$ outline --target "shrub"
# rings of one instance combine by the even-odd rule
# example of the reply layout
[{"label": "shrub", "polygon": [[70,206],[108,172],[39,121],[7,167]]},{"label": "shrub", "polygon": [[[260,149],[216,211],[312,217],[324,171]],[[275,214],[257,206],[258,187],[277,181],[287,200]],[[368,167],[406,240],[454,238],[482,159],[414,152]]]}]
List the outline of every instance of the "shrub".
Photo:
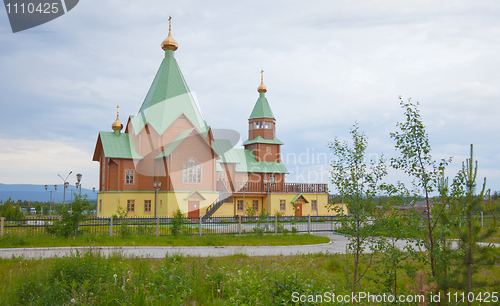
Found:
[{"label": "shrub", "polygon": [[25,219],[24,213],[20,210],[19,206],[15,206],[14,200],[13,202],[10,198],[2,205],[0,205],[0,217],[4,217],[7,220]]},{"label": "shrub", "polygon": [[174,214],[173,218],[171,222],[171,232],[173,236],[176,236],[180,234],[182,230],[183,225],[185,222],[184,216],[183,215],[180,209],[177,209],[177,210]]},{"label": "shrub", "polygon": [[62,219],[60,222],[56,221],[52,227],[46,227],[46,229],[49,233],[57,235],[66,237],[71,236],[76,236],[80,231],[79,227],[79,223],[85,219],[84,211],[89,211],[90,203],[87,196],[81,197],[83,196],[77,194],[74,201],[72,203],[72,208],[71,212],[63,211]]}]

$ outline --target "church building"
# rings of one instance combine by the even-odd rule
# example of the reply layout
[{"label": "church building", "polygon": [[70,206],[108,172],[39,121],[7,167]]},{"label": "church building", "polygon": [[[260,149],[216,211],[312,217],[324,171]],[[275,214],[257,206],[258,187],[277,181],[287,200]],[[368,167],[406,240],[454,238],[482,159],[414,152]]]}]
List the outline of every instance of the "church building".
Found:
[{"label": "church building", "polygon": [[206,219],[213,216],[255,215],[268,212],[272,215],[279,213],[286,215],[319,215],[336,214],[327,210],[328,196],[327,184],[287,183],[284,178],[288,171],[281,158],[282,143],[277,137],[277,121],[266,97],[267,90],[264,84],[262,71],[257,100],[248,120],[248,139],[242,143],[244,148],[235,148],[232,139],[215,139],[212,129],[202,117],[196,98],[191,92],[174,56],[179,46],[172,36],[170,26],[168,36],[161,45],[165,55],[149,90],[136,116],[129,116],[125,128],[120,121],[118,109],[116,119],[112,125],[112,131],[99,132],[92,161],[99,161],[99,187],[97,215],[104,217],[117,214],[118,209],[126,210],[129,216],[169,217],[179,208],[187,217],[202,217]]}]

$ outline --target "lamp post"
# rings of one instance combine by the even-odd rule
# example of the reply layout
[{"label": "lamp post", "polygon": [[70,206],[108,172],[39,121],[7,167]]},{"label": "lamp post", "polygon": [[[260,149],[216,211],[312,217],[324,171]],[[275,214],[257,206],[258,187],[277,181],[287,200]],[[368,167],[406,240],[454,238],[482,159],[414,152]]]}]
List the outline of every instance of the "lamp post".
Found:
[{"label": "lamp post", "polygon": [[81,175],[80,173],[76,175],[77,179],[77,183],[76,181],[75,185],[77,188],[78,189],[79,187],[79,194],[81,197],[81,185],[82,173]]},{"label": "lamp post", "polygon": [[65,201],[65,193],[66,189],[69,185],[69,182],[67,182],[68,177],[71,175],[72,171],[71,170],[65,179],[60,175],[58,173],[58,176],[62,179],[64,183],[63,184],[63,207],[64,209]]},{"label": "lamp post", "polygon": [[264,186],[267,190],[267,220],[266,229],[268,229],[269,225],[269,221],[270,203],[270,198],[269,200],[270,194],[270,190],[274,185],[275,181],[274,180],[274,176],[272,176],[271,175],[270,180],[268,184],[268,180],[266,177],[262,180],[264,181]]},{"label": "lamp post", "polygon": [[52,199],[52,193],[53,191],[56,192],[57,190],[57,185],[54,185],[54,189],[52,192],[52,190],[48,190],[48,185],[45,185],[45,190],[50,192],[50,196],[49,209],[49,215],[51,219],[51,215],[52,209],[51,210]]},{"label": "lamp post", "polygon": [[[97,216],[98,202],[97,197],[96,199],[96,214]],[[92,190],[95,195],[95,187],[92,187]]]},{"label": "lamp post", "polygon": [[158,214],[157,206],[158,200],[158,191],[159,191],[161,186],[161,182],[156,182],[156,180],[153,184],[155,191],[155,218],[157,218]]},{"label": "lamp post", "polygon": [[245,191],[248,186],[248,183],[246,182],[243,187],[243,216],[245,216],[245,205],[246,207],[245,198]]}]

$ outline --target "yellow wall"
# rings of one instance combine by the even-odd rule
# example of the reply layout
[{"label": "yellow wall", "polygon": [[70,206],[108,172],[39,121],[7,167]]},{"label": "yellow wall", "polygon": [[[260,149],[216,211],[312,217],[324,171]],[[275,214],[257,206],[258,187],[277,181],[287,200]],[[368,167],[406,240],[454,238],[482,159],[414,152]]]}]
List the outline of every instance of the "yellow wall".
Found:
[{"label": "yellow wall", "polygon": [[[118,207],[120,206],[127,210],[127,200],[135,200],[135,211],[127,214],[128,216],[147,217],[154,217],[155,207],[155,192],[110,192],[112,193],[102,192],[98,194],[98,201],[97,216],[102,217],[108,217],[112,215],[118,215]],[[205,200],[195,195],[185,200],[185,198],[191,193],[186,191],[187,192],[179,192],[175,193],[171,192],[158,192],[158,216],[172,216],[177,209],[187,216],[188,210],[188,201],[200,201],[200,215],[204,215],[208,206],[210,206],[219,197],[218,193],[208,192],[199,192],[205,199]],[[151,200],[151,213],[144,212],[144,200]],[[100,203],[102,203],[102,208],[99,207]]]},{"label": "yellow wall", "polygon": [[[155,205],[155,192],[125,192],[115,193],[102,192],[98,194],[98,210],[97,215],[100,217],[108,217],[112,215],[118,215],[117,209],[120,204],[126,211],[127,205],[127,200],[135,200],[135,211],[128,213],[128,216],[146,216],[154,217]],[[185,198],[191,193],[187,191],[185,192],[160,192],[158,195],[158,216],[172,216],[178,208],[187,216],[188,212],[188,201],[200,201],[200,216],[205,215],[207,208],[217,200],[219,194],[211,192],[199,192],[205,199],[205,200],[195,195],[185,201]],[[337,207],[344,210],[344,214],[347,214],[347,208],[345,204],[333,204],[328,211],[326,206],[328,202],[328,194],[301,194],[310,203],[303,203],[302,208],[302,215],[335,215],[338,213],[331,208]],[[270,195],[270,214],[282,213],[289,216],[294,214],[294,210],[291,202],[298,194],[279,194],[275,193]],[[242,210],[235,213],[237,200],[243,200],[243,197],[234,197],[234,203],[225,203],[218,209],[214,215],[220,217],[224,216],[243,215]],[[253,200],[257,200],[259,204],[259,209],[256,214],[261,214],[262,209],[267,213],[267,197],[259,197],[245,196],[245,208],[252,207]],[[144,213],[144,200],[151,200],[152,206],[151,213]],[[318,199],[318,212],[311,210],[311,201]],[[280,200],[286,200],[286,208],[284,212],[280,210]],[[99,204],[102,199],[102,209],[100,209]]]}]

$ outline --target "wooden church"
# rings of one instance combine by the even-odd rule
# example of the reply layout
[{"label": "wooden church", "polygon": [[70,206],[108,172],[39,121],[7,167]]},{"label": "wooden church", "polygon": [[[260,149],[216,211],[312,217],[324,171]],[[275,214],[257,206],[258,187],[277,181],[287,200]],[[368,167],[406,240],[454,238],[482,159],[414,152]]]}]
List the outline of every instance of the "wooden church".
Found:
[{"label": "wooden church", "polygon": [[99,162],[99,187],[97,215],[102,217],[117,214],[118,209],[126,210],[129,216],[168,217],[179,209],[188,217],[198,217],[250,215],[263,213],[293,215],[296,209],[298,215],[321,215],[334,214],[325,207],[328,201],[327,184],[301,184],[285,182],[286,167],[281,159],[281,148],[283,144],[276,136],[276,119],[268,102],[262,74],[258,98],[248,120],[248,140],[243,142],[244,148],[234,148],[230,139],[215,139],[211,128],[202,117],[197,102],[188,87],[174,55],[179,46],[172,37],[170,27],[168,37],[160,44],[166,55],[136,116],[129,116],[124,130],[119,118],[119,112],[110,132],[100,131],[92,160]]}]

